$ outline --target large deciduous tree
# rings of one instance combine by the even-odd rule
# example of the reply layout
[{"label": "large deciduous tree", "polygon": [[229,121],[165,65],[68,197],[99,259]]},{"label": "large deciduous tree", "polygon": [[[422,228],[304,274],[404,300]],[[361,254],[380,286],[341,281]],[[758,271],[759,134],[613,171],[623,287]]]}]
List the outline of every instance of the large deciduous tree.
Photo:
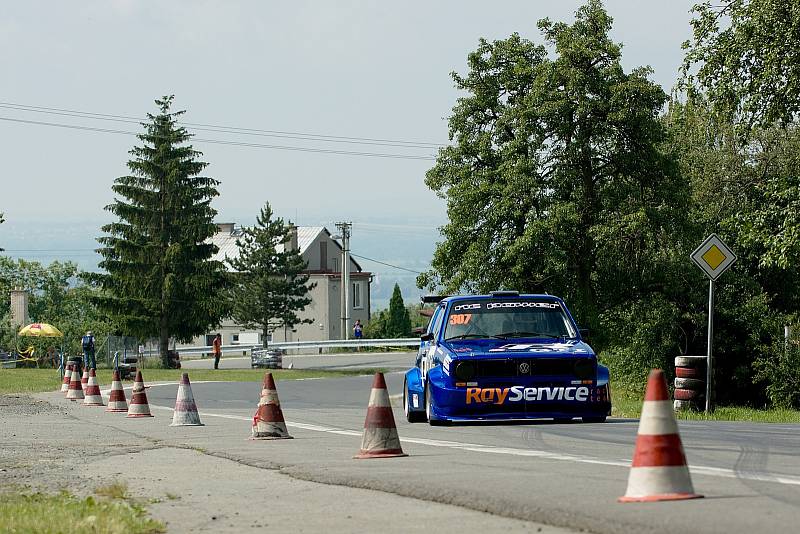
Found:
[{"label": "large deciduous tree", "polygon": [[435,166],[427,172],[426,184],[446,201],[449,221],[442,229],[444,240],[436,247],[431,270],[417,279],[420,286],[441,287],[446,291],[486,291],[503,288],[527,291],[551,290],[568,298],[582,323],[595,326],[601,311],[621,300],[620,286],[627,287],[627,297],[649,291],[659,283],[660,256],[679,223],[678,207],[685,192],[671,159],[658,150],[666,135],[657,115],[668,98],[662,89],[648,79],[650,68],[638,68],[626,74],[621,65],[621,47],[608,37],[612,21],[598,0],[591,0],[578,10],[573,25],[542,20],[538,24],[553,54],[516,34],[494,43],[482,39],[477,50],[469,55],[467,75],[452,74],[457,88],[465,93],[454,107],[449,122],[451,145],[440,150]]},{"label": "large deciduous tree", "polygon": [[313,319],[302,319],[297,315],[312,301],[307,295],[315,284],[308,284],[309,276],[303,273],[307,266],[298,249],[290,245],[292,227],[285,225],[283,218],[275,217],[268,202],[261,210],[255,226],[243,229],[242,236],[236,243],[239,250],[238,256],[227,260],[233,271],[232,278],[234,282],[232,293],[233,319],[249,328],[261,328],[263,347],[267,347],[269,333],[280,327],[291,328],[298,324],[311,324]]},{"label": "large deciduous tree", "polygon": [[133,157],[128,163],[131,174],[116,179],[112,188],[117,198],[106,209],[117,217],[116,221],[102,227],[104,235],[98,239],[102,246],[98,251],[104,257],[98,266],[105,271],[89,277],[104,290],[97,302],[126,333],[141,338],[158,337],[162,361],[166,364],[170,337],[185,342],[217,325],[226,312],[222,297],[227,281],[223,263],[211,259],[218,249],[208,239],[217,231],[213,219],[217,212],[210,205],[217,194],[218,180],[199,175],[208,164],[197,159],[203,155],[188,143],[192,135],[176,121],[184,112],[171,112],[172,95],[155,101],[160,110],[156,115],[148,114],[148,122],[143,124],[145,132],[138,136],[142,144],[129,151]]},{"label": "large deciduous tree", "polygon": [[736,122],[739,133],[749,133],[754,126],[769,127],[777,123],[784,125],[794,123],[800,110],[800,0],[706,0],[694,7],[697,16],[692,20],[693,37],[683,45],[687,52],[684,63],[685,82],[690,90],[695,82],[706,95],[717,118]]}]

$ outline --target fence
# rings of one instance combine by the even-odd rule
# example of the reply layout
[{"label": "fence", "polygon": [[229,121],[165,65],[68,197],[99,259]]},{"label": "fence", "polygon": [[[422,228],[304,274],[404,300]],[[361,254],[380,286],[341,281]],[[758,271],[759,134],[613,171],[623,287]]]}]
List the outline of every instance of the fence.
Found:
[{"label": "fence", "polygon": [[[321,350],[335,348],[382,347],[420,347],[420,338],[395,338],[393,339],[366,339],[307,341],[279,342],[270,343],[268,348],[288,350]],[[212,346],[199,346],[195,347],[175,347],[181,356],[204,356],[212,354]],[[249,355],[252,348],[261,348],[260,346],[244,345],[226,345],[222,346],[223,353],[229,353],[242,352],[242,355]],[[158,350],[156,346],[152,350],[146,349],[144,354],[157,356]]]}]

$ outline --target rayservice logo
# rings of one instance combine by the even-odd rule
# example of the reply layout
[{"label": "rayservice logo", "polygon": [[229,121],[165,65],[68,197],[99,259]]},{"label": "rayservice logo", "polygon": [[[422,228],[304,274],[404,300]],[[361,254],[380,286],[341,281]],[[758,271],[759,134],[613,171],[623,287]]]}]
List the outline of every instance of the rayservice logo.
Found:
[{"label": "rayservice logo", "polygon": [[589,400],[589,387],[529,387],[515,386],[508,388],[466,388],[466,404],[491,404],[500,405],[506,402],[533,401],[550,401],[557,400],[585,402]]}]

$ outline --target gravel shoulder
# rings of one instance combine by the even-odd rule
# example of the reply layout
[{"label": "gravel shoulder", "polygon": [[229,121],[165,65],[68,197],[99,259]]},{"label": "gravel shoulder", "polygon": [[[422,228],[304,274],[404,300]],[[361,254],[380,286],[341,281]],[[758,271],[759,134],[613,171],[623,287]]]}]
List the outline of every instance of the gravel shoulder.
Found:
[{"label": "gravel shoulder", "polygon": [[118,481],[127,483],[131,496],[145,503],[151,515],[167,524],[168,532],[236,532],[278,528],[283,531],[314,532],[325,530],[335,532],[361,532],[379,530],[386,532],[428,532],[433,524],[439,532],[479,532],[492,531],[562,533],[571,531],[443,504],[428,502],[377,491],[300,480],[276,469],[247,465],[119,428],[114,418],[91,417],[98,408],[85,408],[75,404],[57,405],[26,395],[1,395],[0,403],[0,492],[26,488],[50,492],[65,489],[77,495],[89,495],[96,487]]}]

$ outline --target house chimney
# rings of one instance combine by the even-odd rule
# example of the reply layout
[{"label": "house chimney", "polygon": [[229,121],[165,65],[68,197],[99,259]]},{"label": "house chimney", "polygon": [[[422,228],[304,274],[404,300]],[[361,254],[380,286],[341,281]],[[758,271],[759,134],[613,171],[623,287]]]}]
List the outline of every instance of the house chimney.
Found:
[{"label": "house chimney", "polygon": [[232,234],[234,229],[235,223],[218,223],[217,225],[218,233],[223,233]]},{"label": "house chimney", "polygon": [[11,291],[11,321],[12,325],[17,327],[27,325],[29,322],[28,307],[29,296],[27,291],[20,288],[17,288]]},{"label": "house chimney", "polygon": [[298,241],[298,229],[296,225],[290,223],[288,226],[289,234],[288,239],[286,243],[286,247],[287,251],[291,251],[298,250],[299,246]]}]

